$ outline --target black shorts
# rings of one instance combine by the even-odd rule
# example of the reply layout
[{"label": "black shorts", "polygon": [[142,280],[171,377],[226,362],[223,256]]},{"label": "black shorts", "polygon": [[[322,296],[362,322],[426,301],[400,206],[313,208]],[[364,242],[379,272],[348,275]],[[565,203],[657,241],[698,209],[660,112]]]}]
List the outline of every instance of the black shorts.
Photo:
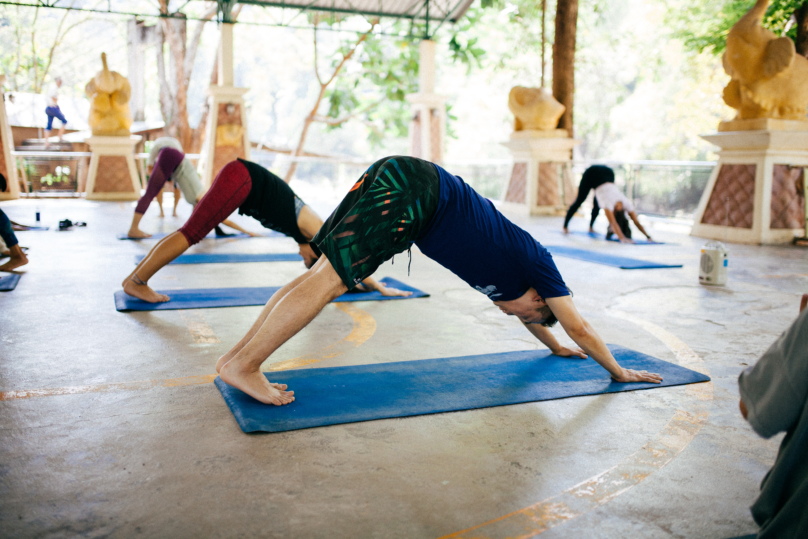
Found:
[{"label": "black shorts", "polygon": [[373,164],[356,183],[312,240],[318,251],[325,255],[349,290],[374,273],[381,264],[397,254],[406,250],[427,230],[438,204],[440,191],[438,170],[431,162],[405,156],[395,156],[382,159]]}]

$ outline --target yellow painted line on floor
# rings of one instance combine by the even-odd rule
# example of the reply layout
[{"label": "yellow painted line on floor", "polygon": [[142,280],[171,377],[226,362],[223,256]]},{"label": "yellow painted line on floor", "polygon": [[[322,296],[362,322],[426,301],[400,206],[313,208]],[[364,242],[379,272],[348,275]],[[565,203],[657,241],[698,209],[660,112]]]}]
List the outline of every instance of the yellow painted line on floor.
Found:
[{"label": "yellow painted line on floor", "polygon": [[[713,382],[686,385],[685,401],[654,439],[615,466],[580,483],[571,487],[557,495],[496,519],[444,536],[440,538],[487,539],[501,538],[518,539],[528,539],[582,515],[608,502],[632,488],[669,463],[685,449],[705,424],[709,416],[709,409],[713,396]],[[708,369],[701,359],[688,345],[666,330],[650,322],[619,311],[609,311],[614,315],[637,324],[663,342],[675,355],[680,365],[709,375]]]},{"label": "yellow painted line on floor", "polygon": [[196,344],[209,344],[221,342],[207,322],[204,318],[201,312],[195,311],[180,311],[180,314]]},{"label": "yellow painted line on floor", "polygon": [[[88,393],[101,393],[115,391],[145,390],[163,387],[177,387],[212,383],[217,375],[211,374],[168,379],[65,387],[28,390],[16,390],[0,392],[0,401]],[[268,370],[275,371],[286,370],[311,364],[338,356],[356,348],[372,337],[376,329],[376,322],[370,314],[348,303],[335,303],[337,308],[350,316],[353,320],[353,328],[349,335],[339,341],[311,354],[270,365]]]}]

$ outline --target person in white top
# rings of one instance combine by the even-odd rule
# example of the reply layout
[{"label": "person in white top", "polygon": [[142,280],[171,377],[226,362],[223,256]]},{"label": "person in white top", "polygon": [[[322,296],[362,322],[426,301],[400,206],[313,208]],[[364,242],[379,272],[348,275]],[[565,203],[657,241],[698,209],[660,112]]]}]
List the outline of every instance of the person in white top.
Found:
[{"label": "person in white top", "polygon": [[610,231],[607,235],[607,239],[610,237],[612,232],[617,235],[621,243],[633,243],[631,237],[630,227],[625,215],[628,214],[639,230],[647,237],[649,241],[653,241],[651,237],[646,231],[639,221],[634,207],[630,200],[616,187],[614,183],[606,182],[594,189],[598,205],[603,209],[610,224]]},{"label": "person in white top", "polygon": [[56,76],[54,83],[49,90],[47,96],[47,106],[45,110],[48,120],[45,132],[45,147],[47,148],[50,144],[50,139],[52,128],[54,118],[59,119],[62,124],[59,133],[59,141],[61,142],[64,135],[66,120],[58,105],[58,91],[62,84],[62,79]]}]

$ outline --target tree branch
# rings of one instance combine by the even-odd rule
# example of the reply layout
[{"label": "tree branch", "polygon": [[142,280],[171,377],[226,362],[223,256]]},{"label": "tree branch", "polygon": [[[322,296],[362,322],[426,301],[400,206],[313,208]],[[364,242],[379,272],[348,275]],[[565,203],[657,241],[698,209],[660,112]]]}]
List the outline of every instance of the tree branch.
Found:
[{"label": "tree branch", "polygon": [[322,123],[333,126],[340,125],[350,120],[371,110],[384,102],[385,98],[383,98],[366,106],[361,109],[340,118],[332,118],[320,115],[315,115],[312,119],[316,122]]}]

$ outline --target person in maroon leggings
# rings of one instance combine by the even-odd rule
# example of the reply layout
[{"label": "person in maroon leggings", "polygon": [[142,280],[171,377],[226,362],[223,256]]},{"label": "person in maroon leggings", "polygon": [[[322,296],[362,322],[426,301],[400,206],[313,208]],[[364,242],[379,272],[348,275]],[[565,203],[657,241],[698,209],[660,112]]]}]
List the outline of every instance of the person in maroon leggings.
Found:
[{"label": "person in maroon leggings", "polygon": [[[282,233],[294,239],[299,244],[299,251],[307,268],[311,267],[319,258],[308,244],[324,223],[318,215],[301,200],[284,181],[266,169],[252,162],[239,159],[226,165],[219,173],[208,191],[199,201],[185,225],[179,230],[167,236],[157,243],[122,284],[124,292],[145,301],[154,303],[169,301],[170,297],[158,293],[148,286],[147,282],[154,274],[203,238],[227,217],[237,210],[242,214],[255,218],[265,227]],[[363,283],[367,289],[380,291],[383,295],[394,296],[409,295],[410,293],[387,287],[369,277]]]}]

